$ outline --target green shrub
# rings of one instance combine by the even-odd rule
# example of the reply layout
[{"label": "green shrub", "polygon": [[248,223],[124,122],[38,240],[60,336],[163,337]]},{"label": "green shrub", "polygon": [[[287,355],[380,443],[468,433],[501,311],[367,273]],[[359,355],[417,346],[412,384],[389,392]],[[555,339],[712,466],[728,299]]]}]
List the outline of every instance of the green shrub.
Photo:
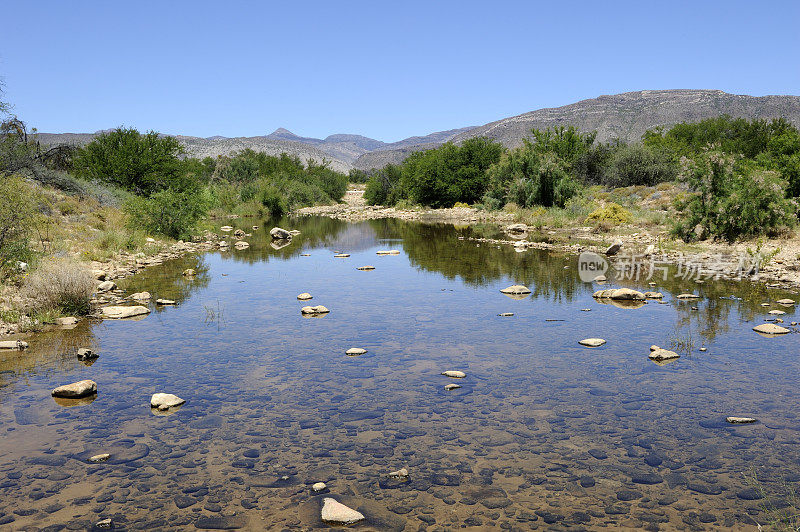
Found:
[{"label": "green shrub", "polygon": [[604,184],[611,187],[623,187],[640,185],[653,186],[663,182],[674,180],[677,176],[678,168],[669,155],[662,150],[653,149],[641,144],[636,144],[619,147],[610,158],[607,170],[603,179]]},{"label": "green shrub", "polygon": [[403,164],[401,174],[401,194],[396,198],[402,197],[423,205],[434,207],[451,207],[455,202],[474,203],[480,200],[486,189],[486,170],[500,159],[503,149],[502,145],[485,138],[475,138],[465,141],[460,147],[448,142],[439,148],[414,153]]},{"label": "green shrub", "polygon": [[195,228],[197,223],[205,214],[207,210],[207,205],[203,194],[197,191],[185,191],[179,192],[168,189],[153,193],[147,198],[136,196],[132,197],[122,207],[129,217],[129,224],[132,229],[141,229],[154,234],[160,234],[176,239],[189,237]]},{"label": "green shrub", "polygon": [[28,261],[30,254],[28,246],[28,239],[39,217],[37,195],[33,187],[20,177],[0,174],[0,229],[0,267],[5,271],[10,263],[14,267],[17,261]]},{"label": "green shrub", "polygon": [[181,158],[184,153],[183,147],[174,137],[162,136],[153,131],[143,134],[132,128],[119,128],[107,133],[103,133],[78,151],[73,161],[74,171],[80,176],[91,180],[113,184],[136,194],[147,195],[166,189],[181,190],[197,188],[198,184],[196,180],[190,178],[185,164]]},{"label": "green shrub", "polygon": [[95,290],[95,281],[84,265],[67,259],[54,259],[42,263],[39,268],[26,277],[22,289],[21,294],[25,302],[24,309],[29,313],[41,313],[54,310],[71,315],[84,315],[90,312],[90,301]]},{"label": "green shrub", "polygon": [[688,241],[713,236],[732,241],[738,238],[772,233],[795,224],[798,208],[796,200],[786,198],[787,183],[776,172],[763,169],[751,161],[738,161],[735,156],[725,154],[715,149],[708,149],[691,158],[683,157],[681,177],[689,186],[691,193],[679,200],[676,206],[683,216],[673,227],[674,233]]},{"label": "green shrub", "polygon": [[382,169],[375,171],[368,179],[364,194],[364,198],[367,204],[372,205],[394,205],[399,198],[400,188],[400,182],[402,175],[402,170],[400,166],[390,164]]},{"label": "green shrub", "polygon": [[536,206],[556,206],[563,207],[569,199],[579,192],[581,186],[568,172],[566,163],[554,153],[542,153],[530,142],[526,140],[522,146],[504,155],[499,162],[491,167],[487,173],[490,180],[489,192],[483,202],[495,205],[511,202],[525,208]]},{"label": "green shrub", "polygon": [[609,203],[604,206],[596,209],[587,216],[586,221],[590,223],[601,224],[605,224],[613,226],[632,222],[633,218],[632,214],[627,210],[618,204],[614,203]]}]

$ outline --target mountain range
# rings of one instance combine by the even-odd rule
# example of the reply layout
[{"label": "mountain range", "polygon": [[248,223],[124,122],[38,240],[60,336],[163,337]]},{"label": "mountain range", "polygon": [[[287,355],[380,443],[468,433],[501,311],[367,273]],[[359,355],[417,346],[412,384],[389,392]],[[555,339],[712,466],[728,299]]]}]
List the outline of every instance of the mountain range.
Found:
[{"label": "mountain range", "polygon": [[[332,168],[345,172],[353,168],[367,170],[401,162],[413,152],[435,147],[449,141],[460,143],[467,139],[482,136],[496,140],[508,147],[516,147],[529,135],[531,128],[543,129],[548,127],[572,125],[585,132],[597,131],[597,141],[607,141],[617,138],[627,142],[639,140],[646,130],[659,126],[668,126],[685,121],[692,122],[724,114],[750,119],[785,118],[800,128],[800,96],[783,95],[758,97],[732,94],[717,90],[647,90],[602,96],[555,108],[540,109],[479,126],[448,130],[388,143],[355,134],[335,134],[322,139],[298,136],[282,127],[267,135],[251,137],[208,137],[176,136],[186,147],[189,154],[199,157],[223,155],[247,148],[275,155],[285,152],[304,160],[327,160]],[[66,143],[83,146],[101,132],[91,133],[38,133],[39,142],[50,145]]]}]

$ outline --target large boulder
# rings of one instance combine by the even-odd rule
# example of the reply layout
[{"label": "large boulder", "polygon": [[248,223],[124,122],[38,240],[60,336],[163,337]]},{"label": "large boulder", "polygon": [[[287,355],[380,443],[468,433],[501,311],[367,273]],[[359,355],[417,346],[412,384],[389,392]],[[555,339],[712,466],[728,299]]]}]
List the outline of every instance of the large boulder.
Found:
[{"label": "large boulder", "polygon": [[277,227],[270,230],[270,235],[272,239],[279,240],[291,240],[292,236],[291,232],[281,228]]},{"label": "large boulder", "polygon": [[150,313],[150,309],[143,306],[108,306],[102,308],[102,317],[106,319],[122,319],[143,316]]},{"label": "large boulder", "polygon": [[97,383],[91,380],[83,380],[58,387],[52,390],[51,395],[54,397],[72,399],[86,397],[97,393]]},{"label": "large boulder", "polygon": [[97,289],[99,291],[109,291],[114,289],[118,286],[112,281],[108,280],[102,282],[98,284]]}]

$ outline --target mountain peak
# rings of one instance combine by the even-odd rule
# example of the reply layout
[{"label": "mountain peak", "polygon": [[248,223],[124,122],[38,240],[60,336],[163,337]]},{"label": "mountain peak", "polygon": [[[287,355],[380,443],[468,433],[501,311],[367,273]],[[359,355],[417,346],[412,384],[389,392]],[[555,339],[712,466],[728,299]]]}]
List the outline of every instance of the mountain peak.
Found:
[{"label": "mountain peak", "polygon": [[288,137],[295,138],[298,136],[293,133],[287,129],[280,127],[273,132],[266,136],[271,137],[277,137],[284,138]]}]

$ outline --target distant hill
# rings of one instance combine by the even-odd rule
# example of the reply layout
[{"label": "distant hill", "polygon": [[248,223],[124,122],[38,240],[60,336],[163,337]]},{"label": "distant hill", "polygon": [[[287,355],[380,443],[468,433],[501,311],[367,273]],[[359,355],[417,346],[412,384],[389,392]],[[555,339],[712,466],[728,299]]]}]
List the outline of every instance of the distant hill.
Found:
[{"label": "distant hill", "polygon": [[[647,90],[599,97],[556,108],[540,109],[480,126],[449,130],[408,138],[398,142],[388,143],[355,134],[335,134],[322,139],[298,136],[283,127],[266,136],[230,138],[217,136],[207,138],[177,136],[191,154],[199,157],[224,155],[247,148],[275,155],[285,152],[304,160],[327,160],[332,168],[346,173],[353,167],[365,170],[401,162],[413,152],[433,148],[449,141],[458,143],[470,138],[484,136],[494,139],[509,147],[519,146],[532,128],[573,125],[585,132],[598,131],[598,141],[607,141],[618,138],[627,142],[638,141],[646,130],[658,126],[668,126],[685,121],[692,122],[724,114],[750,119],[767,119],[783,117],[800,128],[800,96],[768,96],[758,97],[730,94],[716,90]],[[43,144],[65,143],[83,146],[101,132],[87,133],[37,134]]]},{"label": "distant hill", "polygon": [[[618,138],[627,142],[638,141],[646,130],[659,126],[670,126],[680,122],[694,122],[724,114],[750,119],[769,119],[783,117],[800,128],[800,96],[768,96],[758,97],[730,94],[716,90],[645,90],[589,99],[562,107],[541,109],[469,129],[454,136],[451,140],[458,143],[470,138],[483,136],[499,141],[509,148],[522,145],[522,138],[529,137],[531,128],[544,129],[548,127],[572,125],[585,132],[598,131],[597,140],[603,142]],[[392,150],[386,146],[378,152],[371,152],[356,159],[355,166],[364,170],[383,167],[388,163],[399,163],[416,150],[432,147],[422,146],[403,147]]]}]

